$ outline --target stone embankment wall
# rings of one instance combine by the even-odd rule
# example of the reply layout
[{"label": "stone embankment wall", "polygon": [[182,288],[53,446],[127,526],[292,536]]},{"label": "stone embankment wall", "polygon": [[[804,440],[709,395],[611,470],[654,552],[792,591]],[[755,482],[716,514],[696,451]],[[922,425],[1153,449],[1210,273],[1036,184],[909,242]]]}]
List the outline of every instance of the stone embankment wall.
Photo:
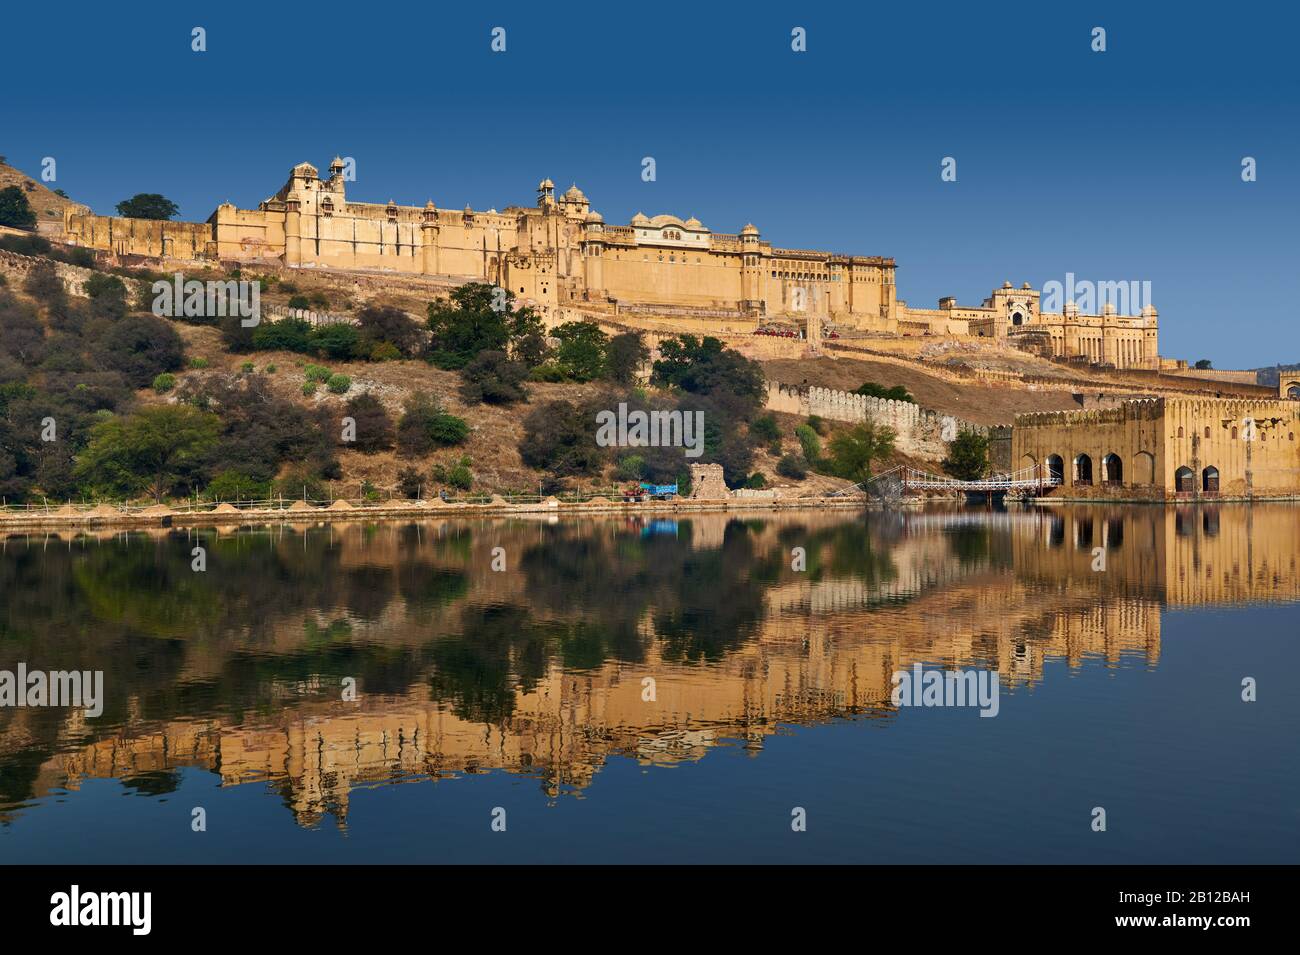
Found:
[{"label": "stone embankment wall", "polygon": [[921,408],[915,403],[883,399],[816,387],[806,389],[769,381],[766,408],[805,417],[814,415],[834,421],[861,422],[869,418],[877,424],[891,427],[897,434],[896,448],[906,454],[939,460],[946,456],[949,443],[963,428],[990,437],[990,428]]},{"label": "stone embankment wall", "polygon": [[354,316],[339,313],[321,312],[309,309],[298,309],[272,304],[261,306],[263,318],[269,322],[274,322],[289,319],[296,319],[306,321],[314,326],[341,324],[358,324]]},{"label": "stone embankment wall", "polygon": [[84,282],[94,274],[93,270],[56,261],[51,259],[28,256],[0,249],[0,274],[4,274],[12,285],[21,286],[33,269],[42,264],[52,264],[69,294],[80,296],[84,296]]}]

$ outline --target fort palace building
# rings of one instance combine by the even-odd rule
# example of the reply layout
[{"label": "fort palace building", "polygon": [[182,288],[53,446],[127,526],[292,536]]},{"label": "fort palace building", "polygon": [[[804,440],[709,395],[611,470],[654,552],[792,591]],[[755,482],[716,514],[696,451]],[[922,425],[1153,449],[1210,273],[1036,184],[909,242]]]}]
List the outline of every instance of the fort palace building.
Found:
[{"label": "fort palace building", "polygon": [[1017,416],[1012,433],[1012,461],[1017,469],[1037,467],[1058,478],[1072,497],[1105,496],[1123,487],[1129,496],[1182,500],[1295,496],[1300,490],[1300,400],[1188,398],[1143,398],[1124,402],[1115,407],[1081,411],[1044,412]]},{"label": "fort palace building", "polygon": [[336,157],[324,178],[309,162],[294,166],[285,185],[251,211],[224,202],[204,223],[146,221],[93,215],[83,208],[68,208],[63,223],[68,241],[120,255],[215,263],[273,263],[287,267],[377,271],[498,284],[549,316],[557,307],[638,310],[736,323],[811,318],[854,331],[913,336],[974,336],[1004,340],[1051,357],[1077,357],[1121,367],[1157,368],[1157,311],[1147,303],[1136,316],[1118,315],[1111,304],[1090,316],[1068,301],[1059,313],[1041,311],[1039,290],[1005,283],[978,306],[959,306],[953,298],[943,298],[934,309],[911,308],[896,296],[894,258],[775,247],[750,223],[735,233],[716,233],[694,218],[635,215],[627,225],[607,225],[575,184],[558,196],[551,179],[539,183],[535,205],[483,211],[440,208],[430,201],[421,206],[356,202],[346,197],[345,163]]}]

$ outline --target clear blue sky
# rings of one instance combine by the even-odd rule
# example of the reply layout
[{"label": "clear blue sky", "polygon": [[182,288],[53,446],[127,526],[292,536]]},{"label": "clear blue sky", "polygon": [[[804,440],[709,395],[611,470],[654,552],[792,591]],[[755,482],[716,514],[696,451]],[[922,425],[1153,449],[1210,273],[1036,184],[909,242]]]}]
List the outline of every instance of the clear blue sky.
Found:
[{"label": "clear blue sky", "polygon": [[[1300,360],[1297,212],[1300,207],[1300,78],[1294,51],[1300,16],[1293,7],[1136,3],[917,4],[601,3],[456,5],[227,3],[54,8],[22,3],[5,9],[5,91],[0,103],[0,153],[33,175],[46,155],[58,159],[58,186],[103,213],[134,192],[161,192],[180,204],[183,218],[202,220],[224,199],[249,208],[276,190],[299,160],[324,167],[335,153],[355,157],[359,175],[349,194],[363,200],[483,208],[532,203],[539,178],[578,183],[609,222],[623,223],[635,212],[695,215],[716,231],[734,232],[751,219],[774,244],[896,257],[900,296],[928,307],[947,294],[974,305],[1001,282],[1149,280],[1161,316],[1163,353],[1235,368]],[[189,49],[193,26],[207,28],[207,53]],[[806,27],[808,52],[791,52],[790,30]],[[1090,51],[1092,27],[1107,29],[1107,53]],[[940,182],[944,156],[957,158],[957,183]],[[506,28],[507,52],[491,53],[490,30]],[[1258,160],[1258,182],[1240,180],[1244,156]],[[657,159],[657,182],[640,180],[643,156]]]}]

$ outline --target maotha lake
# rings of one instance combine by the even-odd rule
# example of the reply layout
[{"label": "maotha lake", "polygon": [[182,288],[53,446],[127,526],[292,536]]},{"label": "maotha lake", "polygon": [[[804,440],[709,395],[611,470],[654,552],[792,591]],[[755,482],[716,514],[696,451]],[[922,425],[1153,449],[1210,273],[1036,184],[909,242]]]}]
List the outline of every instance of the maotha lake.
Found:
[{"label": "maotha lake", "polygon": [[[97,716],[70,705],[0,706],[0,862],[889,862],[1296,862],[1300,643],[1300,507],[1281,505],[1083,506],[635,518],[454,520],[17,535],[0,540],[0,671],[103,673]],[[947,693],[923,694],[929,678]]]}]

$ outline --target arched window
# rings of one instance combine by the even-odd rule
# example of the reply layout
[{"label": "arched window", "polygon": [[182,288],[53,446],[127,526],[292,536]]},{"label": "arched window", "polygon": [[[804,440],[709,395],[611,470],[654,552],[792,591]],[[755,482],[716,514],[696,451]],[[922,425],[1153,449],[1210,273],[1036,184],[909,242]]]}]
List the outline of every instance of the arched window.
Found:
[{"label": "arched window", "polygon": [[1177,493],[1184,494],[1189,494],[1193,492],[1195,475],[1190,468],[1186,466],[1181,466],[1175,471],[1174,488]]},{"label": "arched window", "polygon": [[1183,438],[1185,435],[1183,426],[1179,426],[1177,433],[1177,438]]},{"label": "arched window", "polygon": [[1122,462],[1118,455],[1111,453],[1102,458],[1102,479],[1105,484],[1117,486],[1123,484],[1123,473]]},{"label": "arched window", "polygon": [[1204,493],[1211,494],[1217,494],[1219,491],[1219,472],[1217,468],[1213,466],[1208,466],[1202,470],[1202,489]]},{"label": "arched window", "polygon": [[1048,456],[1045,461],[1047,473],[1054,483],[1063,483],[1063,458],[1059,455],[1054,454]]},{"label": "arched window", "polygon": [[1088,454],[1080,454],[1074,460],[1074,484],[1082,486],[1091,485],[1093,482],[1092,469],[1092,460]]}]

